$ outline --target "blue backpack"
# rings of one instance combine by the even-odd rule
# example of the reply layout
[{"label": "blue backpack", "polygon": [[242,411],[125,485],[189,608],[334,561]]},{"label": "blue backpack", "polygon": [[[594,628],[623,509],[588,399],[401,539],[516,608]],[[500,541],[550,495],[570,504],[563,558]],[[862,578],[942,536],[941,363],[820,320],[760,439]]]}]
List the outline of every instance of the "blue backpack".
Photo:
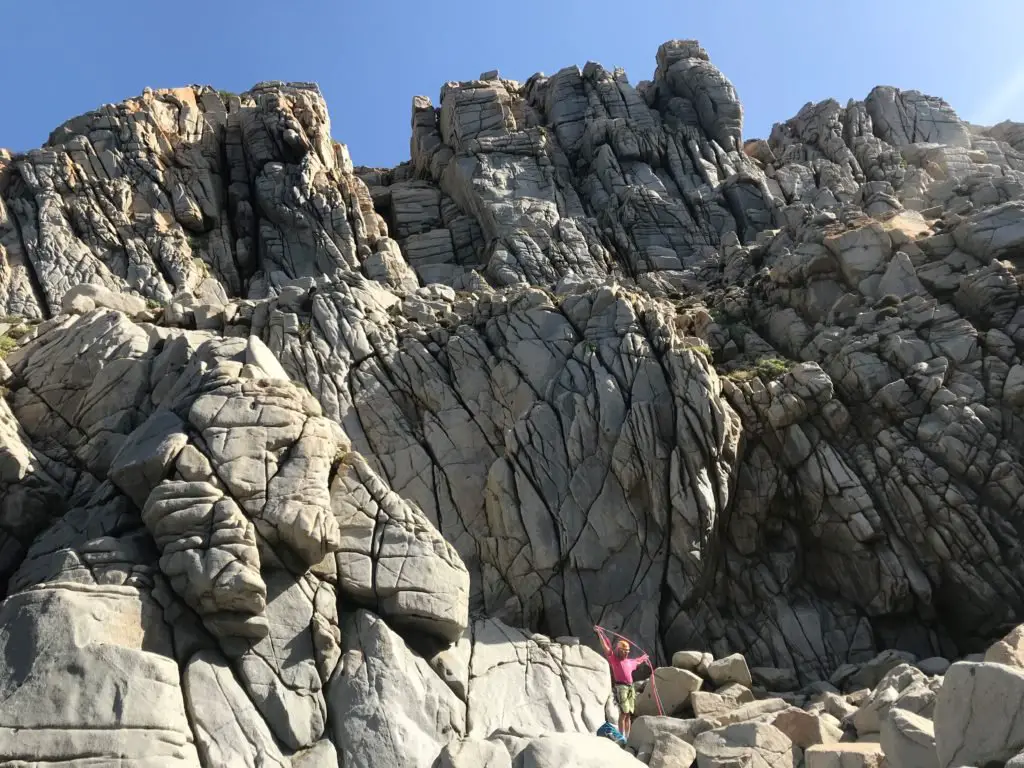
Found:
[{"label": "blue backpack", "polygon": [[621,732],[613,725],[606,721],[597,731],[597,736],[608,738],[614,741],[620,746],[624,747],[627,743],[625,738]]}]

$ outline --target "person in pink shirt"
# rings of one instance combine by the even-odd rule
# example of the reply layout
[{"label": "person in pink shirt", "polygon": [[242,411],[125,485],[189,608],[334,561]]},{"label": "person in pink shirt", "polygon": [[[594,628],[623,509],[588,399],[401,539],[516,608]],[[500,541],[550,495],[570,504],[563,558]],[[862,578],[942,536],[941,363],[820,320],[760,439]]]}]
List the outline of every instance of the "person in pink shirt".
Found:
[{"label": "person in pink shirt", "polygon": [[617,640],[614,650],[602,631],[597,633],[611,670],[613,688],[620,711],[618,726],[621,733],[628,739],[632,717],[635,711],[636,691],[633,682],[633,676],[636,669],[645,664],[650,665],[649,657],[645,654],[635,659],[629,659],[630,643],[623,639]]}]

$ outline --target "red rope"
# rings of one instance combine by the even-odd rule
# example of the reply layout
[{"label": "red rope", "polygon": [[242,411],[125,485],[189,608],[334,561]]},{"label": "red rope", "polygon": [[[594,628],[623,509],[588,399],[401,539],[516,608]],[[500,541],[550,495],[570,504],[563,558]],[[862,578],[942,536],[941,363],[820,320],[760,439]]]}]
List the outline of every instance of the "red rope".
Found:
[{"label": "red rope", "polygon": [[[602,627],[595,625],[594,628],[599,634],[609,634],[626,641],[633,647],[641,651],[642,655],[647,657],[652,670],[650,681],[652,692],[658,708],[659,715],[664,715],[662,704],[657,690],[656,683],[655,667],[651,658],[641,647],[630,639],[620,634]],[[612,643],[609,642],[609,648]]]}]

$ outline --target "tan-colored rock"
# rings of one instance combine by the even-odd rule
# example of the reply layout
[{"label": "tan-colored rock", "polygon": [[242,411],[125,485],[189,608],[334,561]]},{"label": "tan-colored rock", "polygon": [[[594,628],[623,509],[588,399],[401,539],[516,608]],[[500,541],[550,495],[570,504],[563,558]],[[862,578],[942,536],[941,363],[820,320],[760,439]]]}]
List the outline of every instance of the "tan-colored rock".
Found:
[{"label": "tan-colored rock", "polygon": [[769,722],[787,735],[794,744],[802,749],[819,744],[829,744],[839,742],[843,735],[842,730],[830,723],[823,717],[812,714],[796,708],[790,708],[779,713]]},{"label": "tan-colored rock", "polygon": [[732,683],[736,683],[748,687],[752,685],[752,678],[745,658],[740,654],[734,654],[717,660],[708,665],[707,672],[709,677],[716,686],[721,686]]},{"label": "tan-colored rock", "polygon": [[880,742],[885,753],[889,768],[938,768],[938,757],[935,741],[934,725],[932,721],[906,710],[892,708],[881,727]]},{"label": "tan-colored rock", "polygon": [[658,667],[653,674],[654,686],[649,680],[644,689],[637,697],[636,710],[637,716],[663,714],[659,712],[655,691],[661,703],[665,715],[675,714],[687,703],[692,693],[701,688],[703,681],[699,676],[686,670],[674,667]]},{"label": "tan-colored rock", "polygon": [[804,752],[805,768],[884,768],[886,764],[886,759],[880,744],[876,742],[862,742],[860,743],[845,743],[823,744],[810,747]]},{"label": "tan-colored rock", "polygon": [[704,718],[697,718],[687,719],[665,716],[639,716],[633,721],[627,746],[638,753],[651,753],[657,740],[664,734],[670,734],[688,743],[692,744],[697,735],[716,727],[712,720]]},{"label": "tan-colored rock", "polygon": [[704,656],[704,652],[696,651],[684,650],[675,652],[672,657],[672,666],[690,671],[696,671],[701,664]]},{"label": "tan-colored rock", "polygon": [[111,309],[132,316],[142,313],[147,310],[147,305],[144,299],[127,293],[113,291],[101,285],[85,284],[79,284],[69,289],[63,296],[61,306],[64,313],[84,314],[98,308]]},{"label": "tan-colored rock", "polygon": [[1024,624],[1018,626],[1004,637],[989,647],[984,656],[984,661],[1004,664],[1024,669]]},{"label": "tan-colored rock", "polygon": [[691,693],[689,701],[694,714],[697,717],[709,716],[713,717],[724,713],[730,709],[735,708],[733,704],[727,701],[717,693],[697,690]]},{"label": "tan-colored rock", "polygon": [[797,768],[801,761],[802,751],[793,745],[789,738],[776,728],[766,723],[738,723],[699,734],[694,741],[698,768],[729,768],[736,765],[763,766],[767,768]]},{"label": "tan-colored rock", "polygon": [[696,750],[692,745],[677,736],[667,733],[662,733],[656,738],[653,749],[650,754],[650,759],[648,763],[649,768],[690,768],[696,758]]},{"label": "tan-colored rock", "polygon": [[726,712],[711,719],[719,727],[734,723],[749,721],[769,721],[775,713],[788,709],[792,705],[780,698],[771,698],[747,703]]},{"label": "tan-colored rock", "polygon": [[934,728],[939,767],[980,766],[1005,762],[1024,749],[1024,720],[1019,716],[1024,709],[1024,669],[996,663],[957,662],[945,674],[934,712]]}]

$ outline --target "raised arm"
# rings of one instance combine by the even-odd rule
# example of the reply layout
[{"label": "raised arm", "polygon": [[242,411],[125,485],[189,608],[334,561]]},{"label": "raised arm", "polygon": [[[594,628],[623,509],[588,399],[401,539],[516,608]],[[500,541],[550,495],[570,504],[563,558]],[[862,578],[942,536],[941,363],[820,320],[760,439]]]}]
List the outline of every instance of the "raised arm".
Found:
[{"label": "raised arm", "polygon": [[606,656],[610,655],[611,651],[611,646],[609,641],[606,637],[603,631],[597,628],[596,632],[603,650]]}]

